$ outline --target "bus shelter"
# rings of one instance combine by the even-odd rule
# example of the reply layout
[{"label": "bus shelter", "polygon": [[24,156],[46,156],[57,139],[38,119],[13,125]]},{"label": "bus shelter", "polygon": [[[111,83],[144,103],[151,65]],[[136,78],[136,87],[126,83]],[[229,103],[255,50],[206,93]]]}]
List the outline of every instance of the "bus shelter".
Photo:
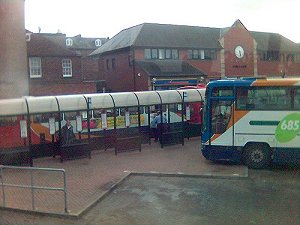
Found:
[{"label": "bus shelter", "polygon": [[26,102],[24,98],[18,99],[9,99],[1,100],[0,103],[0,149],[1,147],[0,156],[0,164],[5,165],[13,165],[28,164],[32,165],[32,160],[31,153],[29,147],[29,136],[30,132],[28,120],[28,107]]},{"label": "bus shelter", "polygon": [[185,115],[184,120],[184,129],[183,127],[184,133],[184,137],[187,138],[199,136],[201,136],[202,120],[202,108],[204,103],[205,93],[205,89],[180,89],[182,90],[178,90],[182,98],[183,104],[183,114]]},{"label": "bus shelter", "polygon": [[58,143],[55,138],[55,133],[58,128],[57,124],[60,122],[59,118],[59,110],[55,96],[49,96],[45,97],[26,97],[25,100],[27,102],[28,110],[28,121],[30,132],[28,133],[30,150],[33,158],[51,156],[60,147]]},{"label": "bus shelter", "polygon": [[151,144],[151,138],[155,136],[154,135],[151,129],[151,120],[153,119],[154,115],[155,108],[161,104],[161,100],[159,96],[156,91],[153,91],[149,92],[134,92],[138,100],[140,112],[144,112],[142,116],[144,120],[140,127],[140,133],[142,137],[142,142]]},{"label": "bus shelter", "polygon": [[175,90],[172,90],[167,92],[163,91],[156,91],[161,100],[160,108],[159,110],[161,115],[160,115],[158,123],[159,135],[161,147],[165,145],[180,144],[184,145],[183,127],[184,117],[182,110],[182,98],[179,92]]},{"label": "bus shelter", "polygon": [[93,94],[84,95],[89,100],[91,113],[89,115],[91,121],[93,121],[93,125],[89,124],[92,141],[94,148],[98,148],[102,143],[102,148],[115,147],[115,154],[122,151],[129,150],[135,150],[137,149],[141,151],[140,128],[140,114],[138,101],[136,96],[132,91],[127,93],[115,93]]},{"label": "bus shelter", "polygon": [[[201,93],[197,90],[190,90],[183,90],[135,92],[111,93],[76,95],[70,95],[35,97],[27,97],[16,99],[0,100],[0,117],[1,141],[0,146],[2,155],[2,149],[6,149],[11,152],[15,151],[26,152],[26,157],[21,157],[28,160],[32,166],[32,158],[61,155],[61,160],[78,157],[90,157],[91,150],[112,148],[115,148],[115,154],[122,151],[133,150],[141,150],[141,143],[150,143],[151,133],[151,110],[159,111],[166,117],[165,121],[161,119],[160,123],[165,123],[165,126],[159,126],[160,131],[159,135],[161,146],[172,144],[184,144],[185,125],[190,121],[189,108],[189,104],[198,104],[202,99]],[[66,127],[68,127],[68,131],[72,131],[74,138],[66,138]]]},{"label": "bus shelter", "polygon": [[56,130],[56,137],[60,145],[59,152],[62,160],[77,157],[91,157],[91,150],[88,146],[90,139],[90,132],[84,133],[82,124],[83,116],[84,115],[89,113],[89,104],[88,100],[85,96],[81,95],[64,95],[60,96],[55,96],[57,102],[59,113],[59,118],[58,129],[59,127],[58,133]]}]

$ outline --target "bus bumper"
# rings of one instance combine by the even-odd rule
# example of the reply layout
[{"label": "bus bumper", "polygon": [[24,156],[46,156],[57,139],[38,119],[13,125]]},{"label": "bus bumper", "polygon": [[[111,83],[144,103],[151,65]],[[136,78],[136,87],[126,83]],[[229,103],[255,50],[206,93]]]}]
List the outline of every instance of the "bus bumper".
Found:
[{"label": "bus bumper", "polygon": [[201,150],[203,156],[208,160],[215,161],[224,160],[228,161],[227,160],[239,163],[241,162],[241,151],[240,151],[233,147],[223,146],[216,146],[202,145]]}]

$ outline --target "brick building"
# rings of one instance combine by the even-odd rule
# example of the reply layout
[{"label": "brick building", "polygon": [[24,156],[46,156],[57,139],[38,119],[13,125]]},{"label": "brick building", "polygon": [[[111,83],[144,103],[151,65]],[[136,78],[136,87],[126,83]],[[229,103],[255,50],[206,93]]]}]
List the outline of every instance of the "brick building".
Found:
[{"label": "brick building", "polygon": [[102,81],[99,78],[99,69],[98,60],[87,56],[92,52],[106,42],[107,38],[84,38],[79,35],[72,37],[68,37],[64,34],[59,33],[55,34],[39,33],[35,33],[27,32],[26,36],[27,44],[28,67],[29,81],[29,95],[36,96],[49,95],[72,94],[89,93],[102,92],[99,85]]},{"label": "brick building", "polygon": [[260,76],[277,77],[287,77],[300,76],[300,46],[279,34],[272,33],[248,31],[238,19],[230,28],[214,28],[190,26],[145,23],[123,30],[113,37],[104,45],[94,51],[91,55],[98,58],[104,87],[109,91],[124,91],[160,89],[173,89],[185,85],[194,85],[200,82],[206,82],[212,79],[228,77]]}]

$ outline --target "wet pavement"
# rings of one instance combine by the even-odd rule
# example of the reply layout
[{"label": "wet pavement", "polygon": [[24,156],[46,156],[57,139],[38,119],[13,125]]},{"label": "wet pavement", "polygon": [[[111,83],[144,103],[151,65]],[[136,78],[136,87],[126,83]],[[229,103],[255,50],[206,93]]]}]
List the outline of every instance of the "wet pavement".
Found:
[{"label": "wet pavement", "polygon": [[299,210],[300,206],[300,173],[298,168],[291,169],[251,170],[248,177],[248,169],[242,165],[222,164],[214,164],[204,159],[199,151],[200,145],[200,138],[194,138],[185,141],[185,146],[178,145],[161,148],[156,142],[149,145],[143,145],[142,152],[129,152],[121,153],[115,156],[113,150],[93,152],[91,159],[79,159],[61,162],[58,158],[47,158],[35,160],[33,166],[53,168],[65,168],[67,175],[69,217],[0,209],[0,224],[86,224],[126,224],[130,225],[179,224],[300,224]]}]

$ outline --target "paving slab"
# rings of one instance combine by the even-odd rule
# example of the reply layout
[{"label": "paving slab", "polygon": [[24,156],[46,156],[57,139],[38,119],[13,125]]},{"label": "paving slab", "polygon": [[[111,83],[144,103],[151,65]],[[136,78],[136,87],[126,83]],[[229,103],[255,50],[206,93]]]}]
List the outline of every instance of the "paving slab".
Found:
[{"label": "paving slab", "polygon": [[[70,160],[65,161],[61,163],[59,157],[53,158],[52,157],[36,159],[34,161],[34,167],[47,168],[60,168],[66,170],[67,182],[67,207],[70,214],[77,215],[81,213],[94,202],[125,176],[131,172],[147,172],[169,174],[210,175],[243,176],[247,176],[247,168],[241,165],[229,165],[215,164],[205,160],[200,151],[200,138],[192,138],[185,141],[185,145],[178,145],[168,146],[161,148],[159,143],[153,142],[150,144],[143,144],[141,152],[137,151],[125,152],[115,155],[113,149],[93,151],[91,159],[86,158]],[[37,210],[47,212],[62,213],[64,208],[63,203],[63,195],[56,193],[51,193],[51,198],[40,197],[41,203],[37,202]],[[44,175],[43,179],[50,183],[57,183],[58,177],[53,175],[48,176]],[[28,206],[24,206],[25,209],[30,209],[31,205],[30,201],[23,200],[23,204],[27,203]],[[17,197],[18,193],[16,189],[12,195]],[[15,208],[15,204],[11,203],[7,205]],[[31,196],[29,192],[26,196]],[[24,191],[18,194],[24,194]],[[20,208],[21,202],[18,202]]]}]

